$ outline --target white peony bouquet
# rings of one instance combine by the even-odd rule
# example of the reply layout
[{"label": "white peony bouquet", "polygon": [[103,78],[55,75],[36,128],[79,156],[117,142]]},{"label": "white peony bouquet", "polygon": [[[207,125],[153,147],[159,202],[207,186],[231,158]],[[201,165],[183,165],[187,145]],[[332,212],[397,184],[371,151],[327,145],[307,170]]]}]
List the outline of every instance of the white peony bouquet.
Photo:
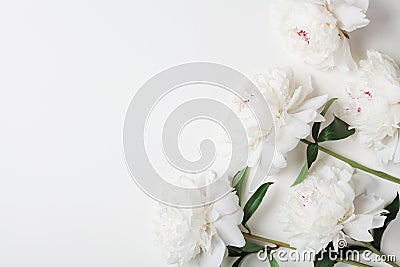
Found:
[{"label": "white peony bouquet", "polygon": [[[369,4],[369,0],[290,0],[280,2],[276,12],[282,30],[288,41],[289,47],[307,63],[323,70],[338,69],[342,71],[357,70],[347,88],[348,98],[339,100],[341,109],[330,122],[324,123],[331,106],[337,99],[328,99],[328,95],[315,95],[311,81],[303,82],[297,80],[292,70],[274,69],[255,75],[253,81],[268,104],[272,114],[274,126],[269,129],[261,129],[248,103],[259,100],[252,93],[231,106],[238,116],[247,134],[248,160],[245,167],[230,177],[219,177],[215,171],[207,170],[198,174],[180,177],[176,183],[197,187],[222,179],[230,190],[226,196],[212,203],[208,203],[198,208],[181,208],[162,206],[156,219],[157,242],[162,248],[168,263],[180,266],[198,266],[219,267],[226,258],[235,258],[233,267],[243,266],[245,258],[253,254],[266,254],[270,267],[278,267],[279,263],[274,253],[281,249],[314,252],[314,266],[332,267],[339,262],[356,266],[370,266],[356,259],[344,258],[344,252],[357,252],[368,251],[382,257],[381,246],[384,234],[389,224],[396,219],[400,205],[399,195],[389,204],[369,190],[369,181],[374,177],[400,184],[399,178],[384,172],[375,170],[325,147],[322,143],[342,140],[350,137],[374,150],[380,163],[400,163],[400,68],[391,57],[369,49],[366,58],[360,61],[358,67],[352,57],[348,41],[349,33],[368,24],[366,13]],[[254,192],[245,189],[252,171],[263,164],[264,145],[274,143],[275,152],[268,178],[279,180],[279,170],[288,167],[287,156],[300,142],[307,145],[302,167],[282,205],[281,221],[287,235],[287,240],[281,241],[254,235],[249,221],[261,205],[273,183],[264,181]],[[223,149],[231,145],[230,140],[223,139],[219,142]],[[385,262],[394,267],[400,266],[386,257]],[[321,152],[332,157],[322,160],[318,159]],[[343,241],[355,243],[351,246],[343,246]],[[199,190],[199,195],[208,193]]]},{"label": "white peony bouquet", "polygon": [[[282,222],[288,235],[288,243],[259,236],[252,234],[248,221],[259,207],[272,183],[263,183],[250,197],[245,205],[241,206],[249,171],[262,161],[262,143],[270,137],[268,133],[271,129],[258,129],[246,104],[253,100],[251,96],[243,102],[235,103],[233,108],[237,108],[242,122],[247,130],[250,147],[248,167],[240,171],[230,179],[225,176],[220,178],[231,184],[231,192],[223,198],[199,208],[187,209],[163,206],[158,214],[157,225],[157,243],[162,247],[168,263],[176,263],[180,266],[220,266],[226,256],[237,258],[233,266],[239,266],[248,255],[259,253],[267,253],[271,266],[279,266],[277,260],[273,256],[273,251],[282,248],[323,253],[331,246],[336,258],[329,263],[345,262],[338,256],[344,248],[338,244],[345,239],[363,243],[358,248],[382,255],[380,248],[383,233],[389,224],[396,216],[399,209],[399,196],[388,206],[383,199],[366,190],[369,177],[354,169],[361,170],[381,178],[400,184],[400,179],[385,173],[374,170],[323,147],[320,143],[348,138],[359,131],[338,117],[323,128],[322,124],[329,109],[336,99],[328,99],[327,95],[308,97],[313,90],[311,84],[301,85],[295,80],[292,72],[279,69],[274,69],[255,76],[254,81],[269,104],[274,119],[277,135],[276,154],[271,175],[278,176],[278,170],[287,166],[286,155],[300,143],[308,144],[305,163],[290,191],[287,202],[283,204]],[[203,185],[218,179],[216,172],[209,170],[196,175],[179,177],[178,182],[186,185]],[[342,165],[335,161],[318,161],[318,155],[320,151],[342,161]],[[315,257],[315,264],[320,264],[320,259]],[[393,262],[387,262],[393,266],[398,266]],[[268,245],[263,247],[260,242]]]}]

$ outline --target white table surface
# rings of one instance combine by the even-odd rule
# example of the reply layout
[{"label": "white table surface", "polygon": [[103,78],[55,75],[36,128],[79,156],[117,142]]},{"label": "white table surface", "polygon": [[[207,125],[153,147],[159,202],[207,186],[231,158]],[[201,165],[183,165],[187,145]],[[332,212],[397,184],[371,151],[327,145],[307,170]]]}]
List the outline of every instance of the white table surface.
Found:
[{"label": "white table surface", "polygon": [[[231,66],[246,74],[276,66],[292,66],[298,75],[312,74],[318,92],[328,92],[332,96],[344,96],[343,86],[350,75],[336,72],[324,73],[312,69],[295,60],[285,51],[278,34],[271,25],[269,17],[271,1],[265,0],[247,1],[182,1],[73,0],[67,1],[1,1],[0,6],[0,226],[0,267],[95,266],[131,267],[136,266],[167,266],[153,242],[153,212],[157,203],[140,191],[131,178],[125,165],[122,149],[122,126],[126,109],[135,92],[149,77],[170,66],[189,61],[213,61]],[[366,48],[373,48],[389,54],[400,63],[400,2],[396,0],[373,0],[368,13],[371,24],[351,35],[351,44],[356,60],[361,59]],[[281,173],[279,181],[269,193],[262,210],[250,222],[256,233],[280,240],[284,236],[276,217],[288,186],[302,164],[296,160],[304,154],[304,146],[300,145],[289,157],[290,168]],[[335,145],[334,149],[373,167],[375,160],[372,153],[346,140],[341,147]],[[400,255],[399,243],[400,223],[399,218],[390,228],[383,245],[385,252]],[[400,187],[387,182],[376,183],[376,192],[389,201]],[[248,260],[245,266],[267,266],[253,257]],[[400,176],[400,166],[389,166],[384,170]],[[312,266],[309,262],[297,266]],[[289,262],[281,266],[295,266]]]}]

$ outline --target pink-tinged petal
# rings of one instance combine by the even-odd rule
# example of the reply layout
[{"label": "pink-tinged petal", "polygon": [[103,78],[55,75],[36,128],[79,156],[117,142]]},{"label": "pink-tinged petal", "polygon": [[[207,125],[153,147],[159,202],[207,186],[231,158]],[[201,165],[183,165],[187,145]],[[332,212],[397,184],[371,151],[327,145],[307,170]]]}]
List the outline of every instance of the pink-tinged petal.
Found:
[{"label": "pink-tinged petal", "polygon": [[345,234],[346,234],[355,240],[360,241],[368,242],[373,241],[373,237],[372,236],[369,232],[369,230],[373,228],[373,216],[371,215],[356,215],[354,219],[346,224],[344,226],[343,230]]},{"label": "pink-tinged petal", "polygon": [[234,214],[231,216],[225,216],[220,219],[213,224],[216,228],[219,237],[224,241],[225,245],[235,246],[237,247],[241,247],[245,245],[245,241],[242,233],[240,229],[239,228],[238,224],[235,224],[234,221],[237,218],[241,218],[243,214],[238,211],[238,212]]},{"label": "pink-tinged petal", "polygon": [[348,32],[351,32],[359,28],[360,28],[364,27],[369,24],[369,20],[367,19],[365,13],[364,15],[363,10],[355,6],[344,4],[339,6],[333,11],[335,15],[335,16],[338,20],[338,26],[339,28]]},{"label": "pink-tinged petal", "polygon": [[357,64],[355,63],[351,54],[350,47],[348,41],[345,37],[342,37],[340,46],[337,50],[334,55],[337,68],[341,71],[346,72],[350,70],[356,70],[357,68]]}]

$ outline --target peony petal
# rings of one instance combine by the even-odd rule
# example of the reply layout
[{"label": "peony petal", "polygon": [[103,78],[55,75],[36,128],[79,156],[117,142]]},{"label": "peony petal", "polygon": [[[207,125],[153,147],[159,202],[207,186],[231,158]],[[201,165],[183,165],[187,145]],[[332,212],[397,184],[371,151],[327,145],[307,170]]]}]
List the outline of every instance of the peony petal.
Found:
[{"label": "peony petal", "polygon": [[328,99],[328,95],[326,94],[327,95],[323,95],[306,100],[301,106],[301,109],[304,110],[310,109],[314,110],[318,110],[321,107],[326,103]]},{"label": "peony petal", "polygon": [[342,37],[340,46],[337,50],[334,55],[337,68],[342,71],[345,72],[351,70],[356,70],[357,68],[357,64],[355,63],[351,54],[350,47],[348,41],[345,37]]},{"label": "peony petal", "polygon": [[365,13],[367,10],[369,6],[369,0],[352,0],[351,3],[351,4],[360,8]]},{"label": "peony petal", "polygon": [[334,10],[340,6],[344,4],[351,5],[360,8],[364,13],[367,11],[369,4],[369,0],[325,0],[329,2],[331,11],[332,10]]},{"label": "peony petal", "polygon": [[396,131],[393,137],[389,139],[388,143],[381,149],[377,151],[377,157],[379,161],[380,164],[386,164],[390,161],[394,159],[398,145],[399,140],[399,136],[398,131]]},{"label": "peony petal", "polygon": [[[243,212],[239,209],[237,212],[231,215],[225,216],[221,218],[217,221],[214,224],[218,233],[219,237],[223,240],[226,245],[241,247],[245,245],[245,241],[242,233],[238,226],[239,225],[241,221],[243,216]],[[237,222],[238,220],[237,219],[239,218],[239,222]]]},{"label": "peony petal", "polygon": [[292,109],[290,108],[294,107],[303,101],[304,100],[300,98],[303,98],[305,94],[303,91],[303,86],[299,86],[299,87],[295,89],[291,98],[289,102],[286,107],[288,108],[286,109]]},{"label": "peony petal", "polygon": [[338,20],[338,26],[339,28],[348,32],[351,32],[359,28],[361,28],[369,24],[369,21],[361,8],[347,4],[342,4],[337,7],[333,12]]},{"label": "peony petal", "polygon": [[319,113],[314,110],[308,109],[310,110],[305,110],[291,115],[293,116],[293,117],[299,120],[304,122],[305,123],[309,123],[315,121]]},{"label": "peony petal", "polygon": [[386,216],[381,215],[379,216],[374,216],[373,220],[373,224],[372,226],[374,229],[377,228],[383,227],[384,224],[386,219]]},{"label": "peony petal", "polygon": [[285,158],[281,153],[277,152],[276,151],[273,161],[273,166],[277,168],[285,168],[287,166],[287,162]]},{"label": "peony petal", "polygon": [[[391,104],[395,104],[398,109],[399,107],[398,103],[400,102],[400,86],[396,84],[397,85],[394,85],[390,84],[392,85],[385,85],[387,86],[385,92],[386,93]],[[396,64],[395,62],[394,64]]]},{"label": "peony petal", "polygon": [[384,200],[372,194],[362,194],[357,197],[354,201],[355,211],[356,214],[371,214],[373,215],[381,213],[384,210],[385,202]]},{"label": "peony petal", "polygon": [[305,0],[306,3],[317,4],[321,5],[325,5],[326,0]]},{"label": "peony petal", "polygon": [[216,267],[221,265],[222,262],[225,255],[226,247],[224,243],[219,237],[215,237],[212,242],[212,251],[207,253],[203,252],[200,254],[194,259],[188,263],[182,266],[183,267],[189,267],[214,266]]},{"label": "peony petal", "polygon": [[371,215],[356,215],[354,219],[346,224],[344,226],[343,231],[348,235],[355,240],[360,241],[368,242],[373,241],[373,237],[372,236],[369,232],[369,230],[373,228],[373,216]]},{"label": "peony petal", "polygon": [[300,139],[307,137],[309,135],[311,128],[309,125],[291,116],[288,116],[286,122],[287,124],[279,129],[276,134],[276,148],[278,152],[284,153],[288,152],[294,149],[297,145]]},{"label": "peony petal", "polygon": [[[241,210],[240,206],[239,205],[239,200],[235,192],[232,192],[227,195],[221,199],[220,199],[213,204],[213,208],[218,211],[219,215],[226,215],[235,213],[239,210]],[[239,224],[241,221],[241,219],[239,219]]]},{"label": "peony petal", "polygon": [[263,144],[264,143],[260,142],[253,151],[251,151],[248,161],[248,167],[252,168],[253,167],[257,166],[257,164],[258,164],[263,151]]},{"label": "peony petal", "polygon": [[353,174],[352,180],[354,185],[355,195],[356,197],[367,192],[367,189],[371,181],[371,177],[367,175],[357,172]]},{"label": "peony petal", "polygon": [[399,135],[398,140],[397,148],[394,156],[394,163],[400,163],[400,134],[397,135]]},{"label": "peony petal", "polygon": [[334,250],[337,251],[339,250],[339,241],[341,240],[345,240],[345,236],[343,232],[339,232],[335,237],[332,242],[334,247]]}]

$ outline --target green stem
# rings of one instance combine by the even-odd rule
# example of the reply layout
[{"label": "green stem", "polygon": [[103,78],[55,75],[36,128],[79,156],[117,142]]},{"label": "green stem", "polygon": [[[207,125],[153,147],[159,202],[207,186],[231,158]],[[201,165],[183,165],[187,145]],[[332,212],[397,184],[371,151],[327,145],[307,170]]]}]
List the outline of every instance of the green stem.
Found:
[{"label": "green stem", "polygon": [[[385,256],[371,244],[367,242],[363,242],[363,245],[373,252],[374,253],[382,258],[383,257]],[[394,267],[400,267],[400,266],[393,262],[389,261],[384,261],[388,264]]]},{"label": "green stem", "polygon": [[278,247],[282,247],[294,250],[296,250],[296,248],[291,247],[289,244],[279,241],[272,239],[267,238],[255,235],[248,233],[242,232],[243,236],[246,238],[263,242],[268,243],[274,244],[278,246]]},{"label": "green stem", "polygon": [[341,259],[336,259],[336,261],[347,264],[360,267],[374,267],[370,265],[369,265],[359,262],[347,260]]},{"label": "green stem", "polygon": [[[326,148],[319,145],[318,144],[318,149],[323,152],[340,160],[347,163],[353,167],[371,174],[384,179],[395,183],[400,184],[400,179],[384,172],[375,170],[368,167],[341,155],[334,152]],[[307,145],[313,143],[309,141],[304,139],[303,139],[300,140]]]}]

